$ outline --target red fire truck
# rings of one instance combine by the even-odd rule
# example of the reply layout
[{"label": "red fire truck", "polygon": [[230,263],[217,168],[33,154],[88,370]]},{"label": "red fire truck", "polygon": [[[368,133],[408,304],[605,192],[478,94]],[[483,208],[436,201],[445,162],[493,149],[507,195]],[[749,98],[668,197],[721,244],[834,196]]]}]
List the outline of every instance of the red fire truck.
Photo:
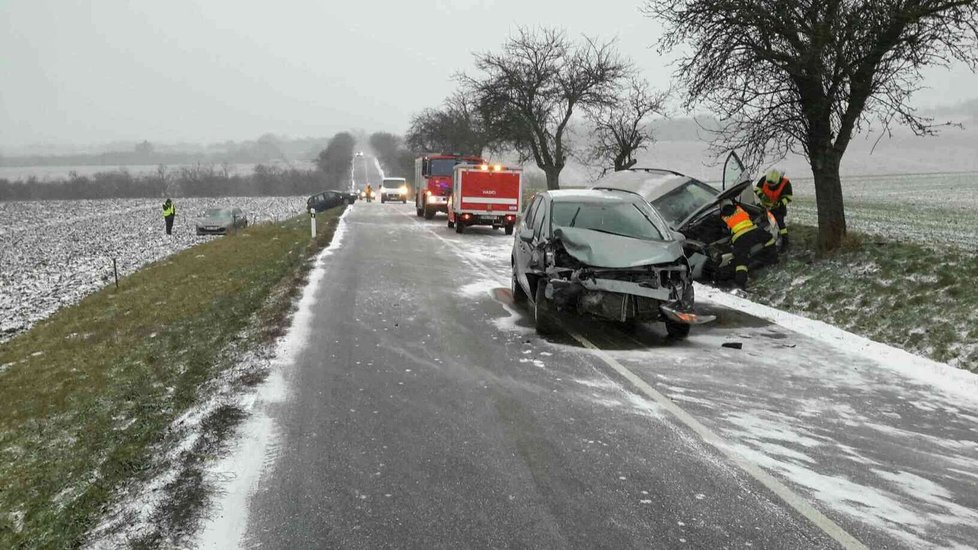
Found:
[{"label": "red fire truck", "polygon": [[451,192],[454,166],[460,163],[470,163],[480,165],[485,162],[481,157],[452,154],[429,154],[416,159],[414,184],[415,188],[416,214],[427,219],[432,219],[436,212],[447,212],[447,203],[448,197]]},{"label": "red fire truck", "polygon": [[448,228],[454,227],[457,233],[463,233],[466,226],[477,225],[490,225],[495,229],[503,227],[507,235],[512,234],[517,214],[520,212],[522,193],[522,169],[483,163],[478,165],[460,164],[455,167],[452,188],[448,201]]}]

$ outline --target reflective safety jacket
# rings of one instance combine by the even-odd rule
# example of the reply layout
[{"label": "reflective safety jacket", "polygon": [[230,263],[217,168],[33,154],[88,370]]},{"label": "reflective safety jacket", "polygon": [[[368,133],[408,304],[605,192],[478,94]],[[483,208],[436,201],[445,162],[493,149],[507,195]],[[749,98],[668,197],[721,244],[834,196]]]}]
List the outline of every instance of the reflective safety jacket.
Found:
[{"label": "reflective safety jacket", "polygon": [[787,177],[782,177],[779,183],[773,187],[767,184],[766,178],[762,177],[757,183],[754,192],[758,197],[762,205],[769,209],[785,206],[793,200],[792,189],[790,181]]},{"label": "reflective safety jacket", "polygon": [[756,228],[749,215],[740,205],[735,205],[736,210],[729,216],[721,217],[729,229],[732,235],[731,242],[736,241],[739,237]]},{"label": "reflective safety jacket", "polygon": [[175,215],[175,207],[172,202],[170,203],[164,203],[163,208],[163,217],[167,217]]}]

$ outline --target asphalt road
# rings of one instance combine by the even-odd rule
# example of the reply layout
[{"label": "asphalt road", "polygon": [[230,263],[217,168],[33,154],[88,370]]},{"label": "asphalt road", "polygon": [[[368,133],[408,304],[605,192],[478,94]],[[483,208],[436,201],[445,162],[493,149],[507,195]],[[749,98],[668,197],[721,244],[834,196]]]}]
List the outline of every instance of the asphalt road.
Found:
[{"label": "asphalt road", "polygon": [[[865,358],[791,332],[739,312],[703,303],[700,308],[719,315],[715,325],[695,328],[688,342],[670,342],[654,324],[628,333],[611,324],[566,320],[567,334],[545,341],[534,334],[527,311],[512,306],[508,287],[508,238],[500,232],[475,227],[461,236],[447,230],[443,215],[428,223],[414,216],[413,206],[358,202],[347,215],[344,241],[330,258],[312,310],[310,342],[285,371],[286,399],[267,410],[277,429],[246,510],[220,512],[247,514],[242,546],[257,548],[860,548],[970,547],[978,543],[978,406],[957,403],[924,384],[900,378]],[[353,177],[380,181],[371,159],[358,159]],[[740,351],[719,346],[730,340],[744,343]]]}]

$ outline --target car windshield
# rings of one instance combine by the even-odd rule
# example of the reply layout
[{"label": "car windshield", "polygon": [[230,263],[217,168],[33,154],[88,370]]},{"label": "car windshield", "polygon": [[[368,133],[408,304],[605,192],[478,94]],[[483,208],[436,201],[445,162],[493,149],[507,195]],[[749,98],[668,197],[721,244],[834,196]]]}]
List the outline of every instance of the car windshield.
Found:
[{"label": "car windshield", "polygon": [[719,191],[700,181],[691,179],[675,189],[652,201],[653,205],[674,228],[696,211],[711,202],[715,201]]},{"label": "car windshield", "polygon": [[429,164],[430,168],[430,176],[452,176],[455,165],[459,163],[459,160],[455,159],[431,159]]},{"label": "car windshield", "polygon": [[388,188],[399,188],[403,185],[405,185],[405,180],[384,180],[381,186]]},{"label": "car windshield", "polygon": [[663,234],[653,221],[655,215],[645,206],[630,202],[555,202],[552,207],[552,227],[571,227],[591,230],[616,235],[646,240],[664,240]]},{"label": "car windshield", "polygon": [[230,219],[232,216],[231,211],[227,209],[212,208],[205,211],[205,217],[207,218]]}]

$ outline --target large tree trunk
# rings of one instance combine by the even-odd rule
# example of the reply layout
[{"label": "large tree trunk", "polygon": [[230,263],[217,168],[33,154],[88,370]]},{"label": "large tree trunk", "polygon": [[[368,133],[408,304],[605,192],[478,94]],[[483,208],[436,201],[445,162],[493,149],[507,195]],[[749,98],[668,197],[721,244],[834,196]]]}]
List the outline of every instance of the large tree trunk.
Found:
[{"label": "large tree trunk", "polygon": [[841,155],[830,146],[817,151],[812,151],[811,161],[815,188],[818,223],[817,251],[822,253],[834,250],[840,247],[847,231],[840,174]]},{"label": "large tree trunk", "polygon": [[548,190],[559,190],[559,176],[561,169],[556,167],[547,167],[543,169],[546,175],[547,181],[547,186]]}]

